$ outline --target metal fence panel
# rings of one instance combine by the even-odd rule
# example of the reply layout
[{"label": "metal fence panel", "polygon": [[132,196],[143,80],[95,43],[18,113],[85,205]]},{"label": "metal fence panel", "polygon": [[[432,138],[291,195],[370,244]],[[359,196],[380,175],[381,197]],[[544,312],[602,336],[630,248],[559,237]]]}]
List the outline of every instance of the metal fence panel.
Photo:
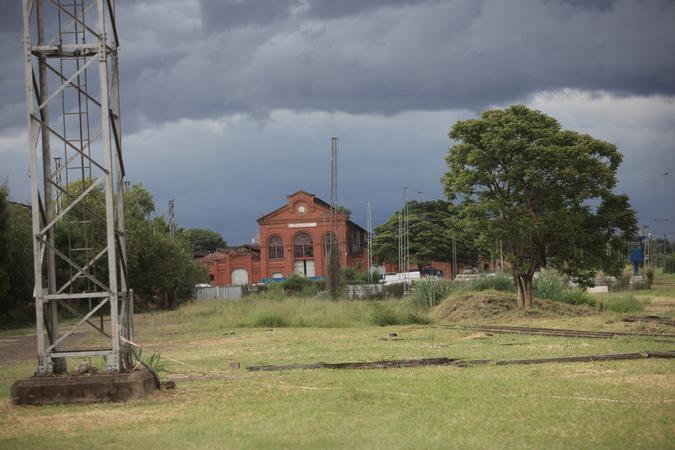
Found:
[{"label": "metal fence panel", "polygon": [[361,285],[347,285],[345,288],[345,296],[349,299],[357,299],[380,298],[384,297],[384,286],[381,284],[365,284]]},{"label": "metal fence panel", "polygon": [[218,286],[197,288],[195,289],[194,300],[200,300],[218,299],[227,300],[236,300],[240,299],[248,294],[247,286],[239,285],[235,286]]}]

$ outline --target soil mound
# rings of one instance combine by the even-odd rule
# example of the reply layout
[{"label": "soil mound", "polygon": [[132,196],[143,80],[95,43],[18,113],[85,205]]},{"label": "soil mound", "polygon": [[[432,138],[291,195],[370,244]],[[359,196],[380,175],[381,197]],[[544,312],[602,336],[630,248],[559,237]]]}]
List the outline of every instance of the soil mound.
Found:
[{"label": "soil mound", "polygon": [[434,309],[433,315],[443,321],[474,321],[478,320],[487,321],[508,318],[508,317],[519,318],[553,317],[568,316],[585,316],[595,314],[594,310],[584,306],[571,305],[545,300],[535,300],[534,309],[525,311],[517,308],[515,295],[498,292],[489,292],[483,291],[457,296],[452,296],[446,299]]}]

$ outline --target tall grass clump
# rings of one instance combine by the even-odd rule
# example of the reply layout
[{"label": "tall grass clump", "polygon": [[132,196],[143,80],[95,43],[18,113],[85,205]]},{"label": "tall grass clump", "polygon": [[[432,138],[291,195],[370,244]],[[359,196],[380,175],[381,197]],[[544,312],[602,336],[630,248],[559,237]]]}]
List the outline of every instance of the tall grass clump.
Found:
[{"label": "tall grass clump", "polygon": [[390,305],[385,305],[380,302],[373,302],[372,310],[369,319],[370,324],[381,326],[399,325],[420,324],[430,324],[430,319],[424,315],[405,307],[404,303],[399,303],[398,307],[393,307]]},{"label": "tall grass clump", "polygon": [[262,327],[277,328],[286,327],[290,324],[283,316],[277,312],[273,311],[262,311],[251,315],[250,322],[253,327]]},{"label": "tall grass clump", "polygon": [[451,293],[452,289],[452,283],[443,280],[430,278],[415,281],[411,292],[406,301],[410,305],[416,308],[431,308],[437,305]]},{"label": "tall grass clump", "polygon": [[547,299],[558,302],[574,305],[580,305],[595,306],[596,303],[594,298],[584,290],[580,288],[569,288],[565,286],[562,278],[555,270],[542,270],[534,280],[533,285],[533,293],[536,298]]},{"label": "tall grass clump", "polygon": [[504,275],[497,275],[493,277],[478,278],[469,281],[469,289],[475,291],[494,290],[506,292],[514,292],[515,290],[513,280],[511,277]]},{"label": "tall grass clump", "polygon": [[632,295],[624,295],[622,296],[609,296],[602,299],[602,304],[604,309],[619,313],[630,313],[642,311],[644,308],[643,304]]}]

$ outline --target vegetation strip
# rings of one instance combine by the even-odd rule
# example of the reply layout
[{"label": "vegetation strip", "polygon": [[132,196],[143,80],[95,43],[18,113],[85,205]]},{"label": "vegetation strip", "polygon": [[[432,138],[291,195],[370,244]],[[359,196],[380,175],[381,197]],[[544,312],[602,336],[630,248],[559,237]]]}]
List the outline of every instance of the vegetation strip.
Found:
[{"label": "vegetation strip", "polygon": [[666,325],[675,326],[675,320],[668,319],[656,316],[638,316],[634,317],[626,317],[622,318],[622,322],[652,322],[661,324]]},{"label": "vegetation strip", "polygon": [[675,338],[675,334],[657,333],[636,333],[622,332],[577,330],[563,329],[541,328],[506,326],[480,325],[464,325],[460,326],[440,326],[444,328],[457,329],[468,329],[478,331],[501,333],[508,333],[555,336],[589,338],[611,338],[617,336],[650,337],[671,338]]},{"label": "vegetation strip", "polygon": [[275,371],[299,369],[367,369],[390,368],[400,368],[447,365],[453,365],[461,360],[454,358],[425,358],[423,359],[386,360],[367,362],[326,363],[321,362],[306,364],[276,365],[250,366],[246,369],[250,371]]},{"label": "vegetation strip", "polygon": [[494,365],[518,365],[539,364],[557,362],[563,363],[568,362],[584,362],[603,361],[626,360],[630,360],[652,358],[675,358],[675,351],[661,352],[641,352],[601,355],[579,356],[544,358],[515,360],[508,360],[496,361]]},{"label": "vegetation strip", "polygon": [[576,356],[512,360],[470,360],[454,358],[432,358],[397,360],[386,360],[366,362],[326,363],[322,362],[303,364],[279,365],[248,366],[247,371],[278,371],[300,369],[376,369],[399,368],[452,365],[460,367],[470,367],[489,364],[502,365],[522,365],[552,363],[630,360],[653,358],[663,358],[668,359],[675,358],[675,351],[662,352],[647,351],[641,352],[614,354]]}]

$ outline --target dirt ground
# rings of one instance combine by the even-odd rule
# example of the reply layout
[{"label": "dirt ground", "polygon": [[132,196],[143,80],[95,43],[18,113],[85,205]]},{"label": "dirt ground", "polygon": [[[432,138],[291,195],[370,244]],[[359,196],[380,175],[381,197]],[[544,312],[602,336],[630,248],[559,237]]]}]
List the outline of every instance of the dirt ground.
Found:
[{"label": "dirt ground", "polygon": [[35,334],[30,336],[14,336],[0,337],[0,365],[35,359],[37,343]]}]

